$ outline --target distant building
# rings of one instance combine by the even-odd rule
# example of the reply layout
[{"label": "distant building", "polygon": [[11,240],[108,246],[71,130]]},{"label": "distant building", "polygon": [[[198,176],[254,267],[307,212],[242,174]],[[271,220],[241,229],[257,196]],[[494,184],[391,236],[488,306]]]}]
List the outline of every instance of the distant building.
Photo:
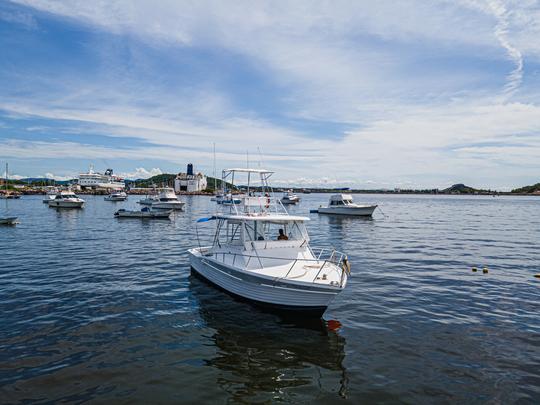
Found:
[{"label": "distant building", "polygon": [[194,174],[193,168],[193,164],[189,163],[187,166],[187,173],[178,173],[175,179],[174,187],[176,192],[199,192],[205,190],[207,187],[207,178],[204,174],[200,173]]}]

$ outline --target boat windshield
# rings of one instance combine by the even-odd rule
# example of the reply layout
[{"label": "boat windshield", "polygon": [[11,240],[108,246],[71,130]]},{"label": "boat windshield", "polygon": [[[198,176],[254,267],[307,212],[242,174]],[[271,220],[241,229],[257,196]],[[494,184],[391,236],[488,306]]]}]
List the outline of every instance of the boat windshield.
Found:
[{"label": "boat windshield", "polygon": [[244,237],[245,241],[277,240],[280,234],[280,230],[283,230],[283,235],[285,235],[287,240],[303,240],[307,239],[307,232],[304,223],[299,221],[278,222],[268,221],[245,221],[245,232]]},{"label": "boat windshield", "polygon": [[[219,244],[241,245],[245,242],[258,241],[295,240],[300,241],[309,240],[306,228],[302,221],[239,221],[231,220],[225,221],[223,220],[218,223],[215,242]],[[280,230],[283,230],[283,234],[286,238],[282,237],[278,239],[280,235]]]}]

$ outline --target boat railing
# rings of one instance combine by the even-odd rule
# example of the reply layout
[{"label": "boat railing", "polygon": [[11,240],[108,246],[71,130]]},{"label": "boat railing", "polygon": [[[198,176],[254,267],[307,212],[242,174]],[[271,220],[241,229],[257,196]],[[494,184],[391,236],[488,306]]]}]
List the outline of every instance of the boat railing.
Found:
[{"label": "boat railing", "polygon": [[260,195],[256,196],[252,195],[234,195],[230,198],[241,200],[239,204],[222,204],[223,208],[236,215],[269,213],[282,214],[288,214],[280,199],[273,196],[268,196]]},{"label": "boat railing", "polygon": [[[294,259],[286,274],[281,277],[276,277],[276,281],[283,279],[287,279],[289,275],[297,263],[311,263],[314,269],[317,269],[317,272],[311,283],[316,283],[322,270],[329,264],[334,264],[340,271],[340,278],[339,287],[343,286],[345,275],[349,276],[351,273],[347,255],[334,249],[328,248],[310,248],[314,255],[315,259],[298,258]],[[276,260],[282,260],[286,262],[290,262],[292,258],[283,258],[266,256],[262,256],[257,253],[254,255],[232,252],[213,252],[206,250],[200,252],[205,256],[213,257],[217,260],[221,259],[222,262],[225,263],[225,258],[232,255],[232,265],[235,265],[237,256],[247,258],[246,267],[248,266],[252,259],[257,260],[261,268],[264,269],[263,259]]]}]

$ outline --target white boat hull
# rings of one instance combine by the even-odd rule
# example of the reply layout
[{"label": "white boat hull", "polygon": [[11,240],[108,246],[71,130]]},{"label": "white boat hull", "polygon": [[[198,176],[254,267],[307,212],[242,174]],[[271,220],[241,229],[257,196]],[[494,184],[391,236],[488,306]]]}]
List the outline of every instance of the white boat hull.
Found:
[{"label": "white boat hull", "polygon": [[119,202],[126,201],[127,197],[115,197],[113,198],[109,197],[105,197],[104,200],[106,201]]},{"label": "white boat hull", "polygon": [[48,202],[49,207],[60,208],[82,208],[84,204],[84,202],[70,201],[59,201],[56,199]]},{"label": "white boat hull", "polygon": [[345,207],[347,206],[329,207],[321,207],[318,209],[318,213],[325,214],[337,215],[360,216],[372,216],[374,212],[378,205],[365,205],[367,206]]},{"label": "white boat hull", "polygon": [[200,276],[226,291],[238,297],[252,301],[259,304],[295,311],[305,311],[322,314],[330,303],[341,290],[339,287],[323,286],[312,283],[296,283],[288,281],[282,279],[278,281],[270,277],[261,276],[252,272],[242,271],[215,261],[211,259],[200,255],[198,249],[189,250],[191,268]]},{"label": "white boat hull", "polygon": [[155,202],[151,205],[152,209],[157,209],[176,210],[183,210],[186,203],[182,202]]}]

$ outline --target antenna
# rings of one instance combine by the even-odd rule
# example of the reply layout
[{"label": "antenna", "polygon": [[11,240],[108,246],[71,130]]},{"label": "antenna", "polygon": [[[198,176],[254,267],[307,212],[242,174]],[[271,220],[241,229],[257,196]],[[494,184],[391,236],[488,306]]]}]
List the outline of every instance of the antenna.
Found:
[{"label": "antenna", "polygon": [[246,154],[247,167],[249,170],[249,152],[247,149]]},{"label": "antenna", "polygon": [[216,156],[215,141],[213,144],[213,168],[214,186],[214,194],[216,190]]}]

